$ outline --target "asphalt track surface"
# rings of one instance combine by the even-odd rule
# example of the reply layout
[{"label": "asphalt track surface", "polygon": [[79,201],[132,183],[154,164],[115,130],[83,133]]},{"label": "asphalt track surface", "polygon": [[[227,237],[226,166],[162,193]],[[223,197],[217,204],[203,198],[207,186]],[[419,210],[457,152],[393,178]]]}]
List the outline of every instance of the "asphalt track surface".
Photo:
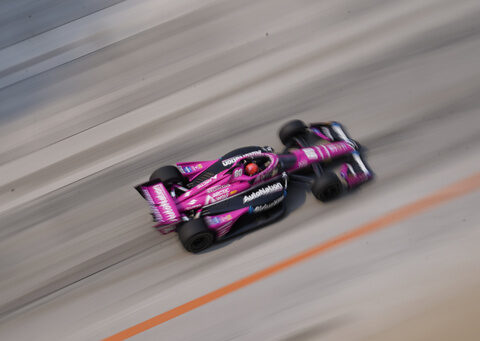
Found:
[{"label": "asphalt track surface", "polygon": [[[402,220],[389,220],[380,228],[339,243],[319,253],[167,320],[136,331],[135,340],[476,340],[480,334],[476,317],[480,312],[480,193],[472,176],[480,171],[480,26],[478,1],[288,1],[284,0],[254,1],[83,1],[21,0],[0,3],[0,256],[0,340],[92,340],[106,338],[216,291],[385,217],[399,209],[407,210]],[[173,235],[162,236],[152,229],[147,205],[132,188],[158,166],[184,160],[212,159],[238,146],[256,144],[281,148],[276,132],[291,117],[311,121],[336,120],[345,124],[353,136],[368,148],[368,162],[376,174],[375,182],[328,205],[317,203],[303,186],[290,186],[288,215],[280,222],[221,244],[199,255],[187,254]],[[420,212],[422,200],[453,184],[457,194]]]}]

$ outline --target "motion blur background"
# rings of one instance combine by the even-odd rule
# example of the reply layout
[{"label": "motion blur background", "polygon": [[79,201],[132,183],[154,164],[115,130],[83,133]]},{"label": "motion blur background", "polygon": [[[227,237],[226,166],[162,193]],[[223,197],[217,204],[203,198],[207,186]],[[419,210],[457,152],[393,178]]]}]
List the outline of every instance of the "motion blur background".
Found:
[{"label": "motion blur background", "polygon": [[[0,2],[0,340],[94,340],[106,337],[319,243],[480,170],[480,2],[476,0],[261,0],[4,0]],[[365,236],[134,337],[139,340],[480,340],[480,289],[480,193],[475,192],[373,234]],[[132,188],[159,166],[185,160],[212,159],[240,145],[270,145],[279,150],[278,127],[293,117],[309,122],[336,120],[348,127],[350,134],[368,148],[368,162],[377,175],[376,181],[349,196],[326,205],[316,202],[304,187],[292,187],[288,200],[290,211],[283,221],[222,244],[200,255],[186,254],[174,235],[162,236],[152,228],[147,205]]]}]

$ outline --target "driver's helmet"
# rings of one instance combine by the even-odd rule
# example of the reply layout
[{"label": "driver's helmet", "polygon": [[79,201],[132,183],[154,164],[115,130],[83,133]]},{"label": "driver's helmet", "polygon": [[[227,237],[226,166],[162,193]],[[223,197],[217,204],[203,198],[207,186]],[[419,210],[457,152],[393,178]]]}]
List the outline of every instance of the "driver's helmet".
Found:
[{"label": "driver's helmet", "polygon": [[248,176],[252,176],[256,174],[259,170],[259,166],[257,164],[253,163],[248,163],[245,167],[245,172]]}]

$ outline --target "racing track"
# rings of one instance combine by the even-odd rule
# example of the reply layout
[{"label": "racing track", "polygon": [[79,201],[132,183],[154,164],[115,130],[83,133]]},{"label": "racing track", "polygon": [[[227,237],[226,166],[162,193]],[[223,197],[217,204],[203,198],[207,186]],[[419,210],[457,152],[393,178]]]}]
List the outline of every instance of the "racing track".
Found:
[{"label": "racing track", "polygon": [[[480,170],[480,72],[478,57],[480,50],[480,6],[477,1],[290,1],[284,0],[246,1],[89,1],[36,1],[23,0],[0,3],[0,338],[4,340],[88,340],[105,338],[266,268],[429,195]],[[479,191],[473,191],[332,249],[134,336],[137,340],[421,340],[473,339],[480,331],[475,318],[480,312]],[[368,159],[378,178],[361,190],[327,205],[318,204],[303,188],[291,186],[289,215],[281,222],[221,244],[198,256],[185,253],[174,236],[161,236],[152,229],[147,206],[132,189],[158,165],[196,158],[212,158],[239,145],[266,144],[281,148],[275,132],[283,122],[295,116],[306,121],[339,120],[369,150]]]}]

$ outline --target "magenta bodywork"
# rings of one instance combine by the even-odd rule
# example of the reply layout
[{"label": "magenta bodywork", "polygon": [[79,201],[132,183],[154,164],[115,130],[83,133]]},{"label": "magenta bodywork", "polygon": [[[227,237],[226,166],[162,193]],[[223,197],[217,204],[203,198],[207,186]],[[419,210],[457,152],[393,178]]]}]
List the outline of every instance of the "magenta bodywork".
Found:
[{"label": "magenta bodywork", "polygon": [[[242,160],[250,156],[245,156],[237,159],[231,167],[218,173],[177,197],[172,197],[161,183],[150,186],[142,186],[141,188],[150,204],[154,215],[159,223],[155,226],[163,233],[169,233],[175,229],[174,225],[182,221],[185,216],[184,212],[202,208],[206,206],[242,193],[250,188],[280,175],[278,173],[279,155],[271,153],[262,153],[262,155],[270,158],[270,163],[264,170],[253,176],[243,174]],[[352,145],[342,141],[312,147],[296,149],[291,152],[296,158],[295,164],[286,171],[294,171],[320,161],[328,160],[344,154],[350,153],[355,150]],[[250,210],[246,207],[224,214],[204,218],[207,226],[216,232],[217,236],[220,237],[227,233],[238,218]],[[204,161],[177,163],[181,171],[190,181],[218,160],[212,161]]]},{"label": "magenta bodywork", "polygon": [[273,147],[253,145],[237,148],[214,160],[203,161],[181,162],[156,169],[150,176],[148,181],[134,187],[149,202],[157,230],[164,234],[177,231],[180,240],[187,251],[196,253],[203,250],[217,240],[228,238],[277,221],[287,212],[287,194],[290,181],[302,183],[309,186],[313,194],[318,200],[325,202],[339,197],[343,191],[353,189],[372,179],[373,173],[365,161],[361,146],[351,138],[338,122],[323,122],[307,124],[299,120],[293,120],[282,126],[278,133],[284,147],[280,153],[274,153]]},{"label": "magenta bodywork", "polygon": [[206,161],[183,162],[181,162],[176,164],[181,173],[189,180],[187,181],[191,181],[194,179],[202,172],[213,164],[219,160],[217,159],[218,160]]},{"label": "magenta bodywork", "polygon": [[324,145],[315,146],[311,147],[298,149],[291,152],[296,156],[297,161],[293,167],[288,170],[293,171],[297,169],[305,167],[316,162],[323,161],[337,157],[355,151],[354,147],[350,144],[342,141],[343,142],[335,142]]},{"label": "magenta bodywork", "polygon": [[150,187],[144,186],[140,186],[143,192],[152,209],[152,213],[159,222],[160,225],[164,225],[173,224],[180,220],[180,215],[175,202],[166,189],[162,183],[158,183]]},{"label": "magenta bodywork", "polygon": [[243,168],[237,165],[248,156],[238,159],[233,167],[233,172],[228,169],[223,171],[202,182],[190,190],[178,197],[175,201],[180,211],[184,211],[199,208],[227,198],[246,190],[252,186],[272,177],[272,173],[278,164],[278,158],[277,154],[265,153],[263,155],[271,158],[271,164],[265,170],[253,176],[243,175]]},{"label": "magenta bodywork", "polygon": [[239,182],[232,182],[232,174],[228,174],[224,171],[201,183],[192,189],[179,196],[175,201],[180,211],[185,211],[199,208],[227,198],[245,190],[251,186],[249,183]]},{"label": "magenta bodywork", "polygon": [[[249,188],[275,176],[274,172],[277,167],[279,160],[277,155],[272,153],[262,153],[271,159],[271,164],[261,172],[253,176],[243,175],[243,167],[237,165],[249,156],[246,156],[238,159],[232,167],[217,174],[199,184],[178,197],[172,198],[161,183],[148,187],[142,186],[141,189],[146,194],[146,198],[151,204],[153,213],[158,221],[157,228],[163,233],[168,233],[174,230],[173,224],[181,223],[183,212],[200,208],[228,198],[243,192]],[[227,214],[214,217],[215,219],[206,220],[207,224],[211,229],[215,230],[218,237],[228,232],[229,228],[239,217],[248,211],[248,208],[230,212]],[[195,178],[203,170],[216,161],[201,161],[197,162],[179,163],[177,164],[185,175],[191,175],[191,179]]]},{"label": "magenta bodywork", "polygon": [[224,235],[229,231],[232,226],[241,216],[249,211],[249,207],[243,208],[223,214],[214,216],[209,216],[204,219],[208,227],[216,231],[217,236],[220,237]]},{"label": "magenta bodywork", "polygon": [[349,169],[347,164],[343,164],[340,169],[340,175],[344,178],[347,183],[349,188],[353,188],[369,180],[372,176],[369,174],[362,173],[358,174],[352,173],[354,172],[349,172]]}]

